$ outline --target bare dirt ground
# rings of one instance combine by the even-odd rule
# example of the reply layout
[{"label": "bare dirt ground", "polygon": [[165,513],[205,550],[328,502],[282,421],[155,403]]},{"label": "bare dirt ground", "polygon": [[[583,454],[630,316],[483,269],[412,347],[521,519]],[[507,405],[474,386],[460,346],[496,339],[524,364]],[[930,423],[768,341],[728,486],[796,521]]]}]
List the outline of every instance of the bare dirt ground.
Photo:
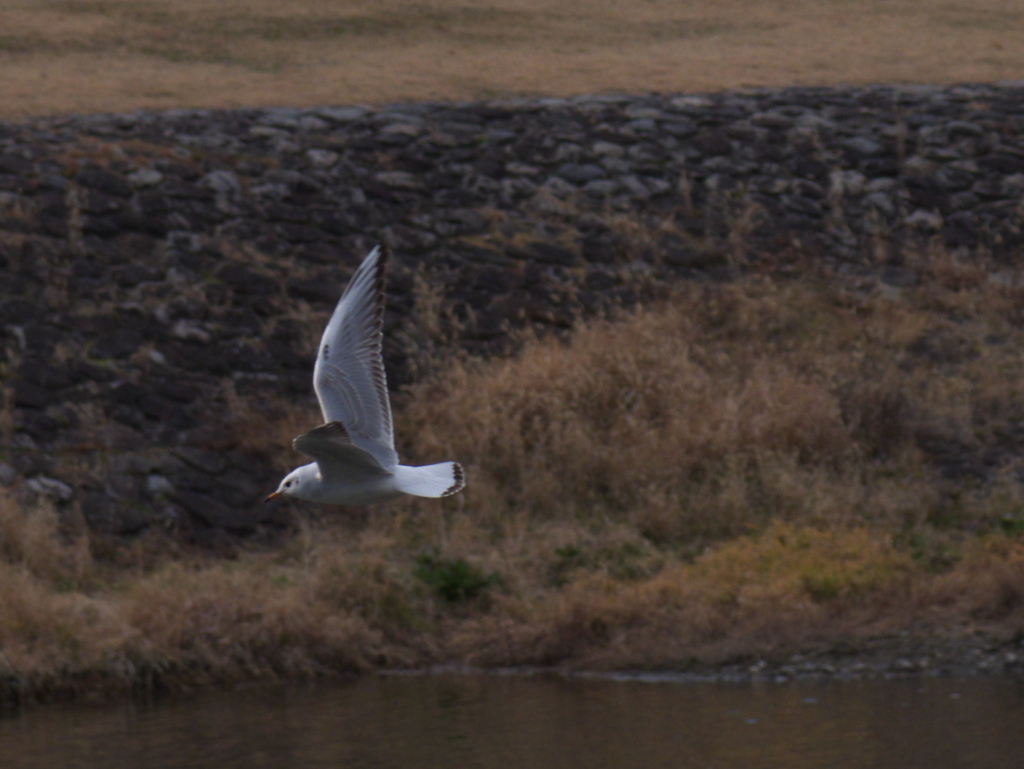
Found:
[{"label": "bare dirt ground", "polygon": [[713,4],[689,0],[598,0],[583,4],[565,0],[495,0],[486,3],[419,0],[218,0],[6,0],[0,7],[0,117],[183,107],[230,107],[365,103],[378,104],[408,100],[454,100],[515,95],[562,95],[619,91],[704,91],[753,86],[820,85],[911,82],[933,83],[1024,79],[1024,5],[1009,0],[722,0]]}]

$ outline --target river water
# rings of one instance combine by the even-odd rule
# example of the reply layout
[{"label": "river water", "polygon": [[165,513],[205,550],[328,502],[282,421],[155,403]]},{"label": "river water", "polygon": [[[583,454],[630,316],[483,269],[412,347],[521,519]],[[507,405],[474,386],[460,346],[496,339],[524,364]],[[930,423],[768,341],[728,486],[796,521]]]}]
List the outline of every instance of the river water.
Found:
[{"label": "river water", "polygon": [[1008,678],[929,679],[785,684],[734,684],[645,680],[444,674],[425,676],[368,677],[348,683],[302,687],[253,687],[145,702],[39,707],[0,716],[0,766],[4,769],[50,768],[158,769],[185,767],[192,769],[289,769],[302,767],[568,769],[688,767],[779,769],[903,769],[924,768],[1019,769],[1024,766],[1024,680]]}]

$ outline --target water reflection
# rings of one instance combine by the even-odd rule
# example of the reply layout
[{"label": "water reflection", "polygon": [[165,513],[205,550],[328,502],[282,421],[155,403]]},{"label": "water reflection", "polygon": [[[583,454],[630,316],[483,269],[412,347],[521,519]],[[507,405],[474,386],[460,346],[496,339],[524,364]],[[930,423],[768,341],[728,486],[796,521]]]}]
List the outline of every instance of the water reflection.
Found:
[{"label": "water reflection", "polygon": [[46,707],[0,719],[0,768],[48,767],[278,769],[297,767],[465,767],[496,768],[713,767],[860,768],[957,767],[1018,769],[1023,757],[1024,697],[1019,680],[984,679],[754,685],[620,681],[534,677],[448,676],[368,678],[347,684],[315,687],[250,688],[145,704]]}]

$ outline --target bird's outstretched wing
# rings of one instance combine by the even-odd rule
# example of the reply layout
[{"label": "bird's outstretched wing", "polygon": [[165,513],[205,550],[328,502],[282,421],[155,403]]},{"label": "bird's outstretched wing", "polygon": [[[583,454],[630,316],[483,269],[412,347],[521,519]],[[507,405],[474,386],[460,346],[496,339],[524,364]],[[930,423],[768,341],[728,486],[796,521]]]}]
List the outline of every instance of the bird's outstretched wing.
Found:
[{"label": "bird's outstretched wing", "polygon": [[373,455],[354,444],[342,422],[335,421],[326,423],[295,438],[292,445],[295,449],[309,456],[315,460],[325,481],[329,482],[351,480],[357,477],[389,475],[389,471],[383,467]]},{"label": "bird's outstretched wing", "polygon": [[314,387],[326,423],[341,422],[355,447],[370,453],[384,469],[398,465],[398,456],[394,447],[392,417],[381,351],[385,302],[385,269],[389,254],[386,247],[376,247],[367,256],[351,278],[326,328],[319,347],[314,373]]}]

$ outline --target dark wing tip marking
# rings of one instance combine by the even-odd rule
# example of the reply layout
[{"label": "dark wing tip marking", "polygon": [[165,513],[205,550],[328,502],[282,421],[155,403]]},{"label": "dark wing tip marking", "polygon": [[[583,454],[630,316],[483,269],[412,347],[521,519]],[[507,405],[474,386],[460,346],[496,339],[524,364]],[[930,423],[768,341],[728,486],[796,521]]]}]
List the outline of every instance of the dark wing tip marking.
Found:
[{"label": "dark wing tip marking", "polygon": [[465,474],[462,465],[457,462],[453,462],[453,475],[454,481],[452,485],[442,493],[441,497],[446,497],[451,496],[461,491],[465,486]]},{"label": "dark wing tip marking", "polygon": [[376,320],[382,325],[386,301],[386,276],[388,263],[390,259],[390,252],[389,247],[385,244],[381,244],[377,264],[375,279],[376,303],[375,310]]},{"label": "dark wing tip marking", "polygon": [[297,444],[309,438],[320,438],[336,440],[348,444],[352,444],[351,438],[343,423],[339,421],[332,421],[319,426],[298,437],[293,441],[293,445],[296,449],[301,451]]},{"label": "dark wing tip marking", "polygon": [[332,421],[315,428],[312,432],[337,439],[341,439],[348,443],[352,442],[349,434],[343,423],[339,421]]},{"label": "dark wing tip marking", "polygon": [[386,374],[383,367],[382,350],[384,319],[386,304],[386,276],[388,263],[390,259],[390,249],[386,243],[381,243],[379,249],[375,275],[375,294],[373,310],[373,319],[376,335],[377,360],[373,370],[374,387],[387,424],[387,431],[390,432],[390,404],[386,381]]}]

